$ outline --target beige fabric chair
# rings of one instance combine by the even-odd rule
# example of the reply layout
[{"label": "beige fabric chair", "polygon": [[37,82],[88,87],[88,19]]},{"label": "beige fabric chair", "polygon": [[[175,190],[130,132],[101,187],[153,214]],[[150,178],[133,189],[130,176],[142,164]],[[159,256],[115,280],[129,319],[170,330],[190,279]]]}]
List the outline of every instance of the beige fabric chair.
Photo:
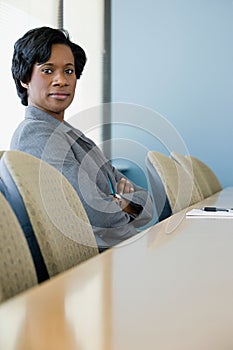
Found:
[{"label": "beige fabric chair", "polygon": [[[159,152],[153,151],[149,151],[147,155],[147,160],[153,167],[155,171],[154,175],[158,174],[161,180],[173,214],[199,201],[203,200],[203,197],[199,190],[194,183],[192,176],[185,171],[176,161],[165,155]],[[154,190],[154,197],[156,201],[156,187]]]},{"label": "beige fabric chair", "polygon": [[208,183],[209,186],[211,191],[211,194],[213,194],[222,190],[222,186],[219,180],[215,174],[212,170],[207,164],[203,162],[199,159],[193,156],[190,156],[190,158],[192,162],[194,168],[200,173],[200,177],[198,179],[199,182],[201,177],[202,178],[205,178]]},{"label": "beige fabric chair", "polygon": [[71,185],[63,175],[53,167],[37,158],[31,155],[18,151],[6,151],[2,159],[14,181],[19,191],[24,203],[32,226],[45,262],[49,276],[53,276],[70,268],[98,254],[98,250],[95,238],[92,229],[85,211],[77,194]]},{"label": "beige fabric chair", "polygon": [[203,162],[197,158],[192,156],[185,156],[177,152],[171,152],[171,154],[172,158],[176,160],[187,172],[193,175],[195,183],[200,189],[202,193],[204,198],[208,197],[222,189],[222,187],[218,179],[212,170]]},{"label": "beige fabric chair", "polygon": [[24,234],[14,213],[10,206],[2,194],[0,192],[0,303],[38,284],[36,274],[33,262]]}]

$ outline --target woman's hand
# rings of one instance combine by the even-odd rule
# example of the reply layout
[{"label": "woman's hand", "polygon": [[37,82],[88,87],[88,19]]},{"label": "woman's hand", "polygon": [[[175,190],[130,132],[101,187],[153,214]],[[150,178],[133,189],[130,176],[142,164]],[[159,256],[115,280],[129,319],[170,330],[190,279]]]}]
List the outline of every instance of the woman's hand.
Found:
[{"label": "woman's hand", "polygon": [[129,180],[123,177],[122,177],[118,183],[117,184],[117,193],[121,195],[123,195],[125,193],[133,193],[134,191],[134,190],[133,186]]},{"label": "woman's hand", "polygon": [[[132,183],[127,179],[123,177],[122,177],[118,183],[117,184],[117,192],[120,196],[127,193],[133,193],[134,191],[134,189]],[[115,197],[113,197],[113,200],[119,204],[122,210],[123,211],[129,214],[136,214],[137,212],[131,207],[130,202],[123,198],[120,200]]]}]

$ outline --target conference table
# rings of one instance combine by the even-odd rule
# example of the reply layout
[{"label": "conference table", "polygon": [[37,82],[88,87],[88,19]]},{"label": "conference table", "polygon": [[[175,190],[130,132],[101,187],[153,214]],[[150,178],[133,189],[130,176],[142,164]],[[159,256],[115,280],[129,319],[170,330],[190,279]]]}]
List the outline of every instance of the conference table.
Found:
[{"label": "conference table", "polygon": [[[136,350],[233,350],[233,217],[187,217],[188,208],[147,229],[131,239],[15,297],[0,305],[0,350]],[[191,207],[200,208],[204,206],[233,207],[233,187],[228,187]]]}]

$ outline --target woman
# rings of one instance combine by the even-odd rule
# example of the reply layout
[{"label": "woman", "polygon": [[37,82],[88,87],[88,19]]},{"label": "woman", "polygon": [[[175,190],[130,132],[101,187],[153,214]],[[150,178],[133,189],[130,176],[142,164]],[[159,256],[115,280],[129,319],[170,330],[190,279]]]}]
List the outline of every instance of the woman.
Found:
[{"label": "woman", "polygon": [[136,234],[137,228],[146,224],[153,218],[153,207],[151,198],[147,191],[132,183],[113,167],[95,143],[64,120],[64,114],[74,98],[76,82],[80,77],[86,62],[86,55],[82,48],[70,40],[69,35],[66,31],[45,27],[41,27],[29,31],[15,43],[12,64],[12,72],[18,95],[26,109],[25,118],[20,124],[13,135],[11,143],[11,149],[17,149],[31,154],[51,164],[64,174],[76,190],[86,211],[93,229],[100,250],[114,245]]}]

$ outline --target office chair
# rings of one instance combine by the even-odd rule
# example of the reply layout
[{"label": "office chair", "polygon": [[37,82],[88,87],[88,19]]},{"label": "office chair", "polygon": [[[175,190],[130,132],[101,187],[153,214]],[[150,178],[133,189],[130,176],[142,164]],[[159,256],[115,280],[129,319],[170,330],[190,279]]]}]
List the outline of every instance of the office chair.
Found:
[{"label": "office chair", "polygon": [[0,303],[38,284],[36,273],[34,266],[32,257],[22,230],[18,221],[11,207],[1,192],[0,193],[0,265]]},{"label": "office chair", "polygon": [[198,186],[203,195],[204,198],[208,197],[222,189],[222,187],[218,179],[210,167],[209,167],[203,162],[197,158],[195,157],[186,155],[186,156],[174,151],[172,152],[171,153],[171,157],[177,161],[188,173],[193,174],[194,179],[196,186]]},{"label": "office chair", "polygon": [[153,151],[149,151],[146,158],[146,164],[150,182],[151,184],[152,192],[156,208],[160,221],[173,214],[199,201],[203,200],[203,196],[195,185],[191,176],[175,161],[169,157],[159,152]]},{"label": "office chair", "polygon": [[[95,238],[89,221],[85,211],[79,198],[72,186],[64,176],[56,169],[47,163],[33,156],[20,151],[6,151],[2,158],[0,168],[2,180],[5,184],[7,188],[7,195],[10,202],[18,217],[22,216],[22,211],[23,205],[26,209],[26,216],[24,215],[23,225],[24,229],[30,227],[29,231],[30,237],[33,241],[34,247],[38,245],[43,261],[38,264],[44,263],[45,267],[43,273],[42,280],[46,278],[46,270],[49,278],[68,269],[98,254],[98,250]],[[35,257],[35,249],[31,252]],[[38,249],[36,249],[36,254],[38,253]]]}]

